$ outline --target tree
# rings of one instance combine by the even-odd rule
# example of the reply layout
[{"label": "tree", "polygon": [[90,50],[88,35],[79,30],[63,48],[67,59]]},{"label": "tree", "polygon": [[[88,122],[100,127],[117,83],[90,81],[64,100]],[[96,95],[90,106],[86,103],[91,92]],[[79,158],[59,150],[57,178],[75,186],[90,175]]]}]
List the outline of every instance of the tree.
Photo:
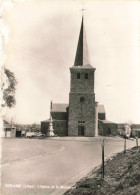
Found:
[{"label": "tree", "polygon": [[15,94],[17,81],[15,77],[14,73],[9,70],[5,68],[5,70],[4,70],[9,82],[9,84],[8,88],[4,89],[3,94],[3,98],[5,102],[5,105],[2,106],[6,106],[10,108],[14,106],[16,103]]},{"label": "tree", "polygon": [[129,122],[130,123],[126,123],[124,129],[125,129],[124,134],[124,155],[126,152],[126,139],[128,139],[130,137],[131,133],[131,123]]}]

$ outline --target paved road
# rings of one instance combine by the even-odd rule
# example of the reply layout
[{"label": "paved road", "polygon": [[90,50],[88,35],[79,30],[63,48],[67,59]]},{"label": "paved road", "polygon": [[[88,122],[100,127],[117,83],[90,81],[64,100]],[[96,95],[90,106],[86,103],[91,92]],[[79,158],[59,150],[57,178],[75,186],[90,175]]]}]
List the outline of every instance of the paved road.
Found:
[{"label": "paved road", "polygon": [[[29,158],[24,160],[6,164],[1,167],[2,171],[2,190],[1,195],[34,195],[32,194],[40,195],[57,195],[62,194],[72,185],[77,181],[88,173],[92,169],[97,166],[101,163],[101,138],[97,137],[98,138],[59,138],[47,140],[48,144],[52,144],[52,143],[56,146],[54,151],[51,152],[44,155],[37,156],[33,158]],[[105,156],[106,158],[112,154],[123,150],[123,140],[119,138],[108,138],[105,148]],[[127,147],[135,146],[135,141],[127,141]]]}]

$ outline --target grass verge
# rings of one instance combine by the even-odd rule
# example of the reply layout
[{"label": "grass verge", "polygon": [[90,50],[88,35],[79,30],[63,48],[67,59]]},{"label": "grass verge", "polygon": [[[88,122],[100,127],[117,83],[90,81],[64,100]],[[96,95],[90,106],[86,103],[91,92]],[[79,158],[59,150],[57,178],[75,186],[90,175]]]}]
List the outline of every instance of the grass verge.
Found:
[{"label": "grass verge", "polygon": [[139,195],[140,193],[140,147],[136,148],[135,146],[133,149],[127,150],[125,154],[123,153],[119,153],[110,159],[106,161],[105,166],[105,177],[103,180],[101,177],[101,168],[95,169],[90,173],[89,172],[88,176],[77,182],[73,189],[71,189],[64,193],[64,195],[79,195],[77,194],[84,195],[105,195],[103,194],[110,195]]}]

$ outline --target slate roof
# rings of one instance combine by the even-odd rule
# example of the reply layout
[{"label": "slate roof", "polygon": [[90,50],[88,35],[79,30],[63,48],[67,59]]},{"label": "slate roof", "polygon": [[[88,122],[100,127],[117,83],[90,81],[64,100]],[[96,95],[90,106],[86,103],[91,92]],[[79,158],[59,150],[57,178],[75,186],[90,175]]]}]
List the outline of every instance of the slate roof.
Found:
[{"label": "slate roof", "polygon": [[[57,103],[53,103],[52,106],[51,112],[66,112],[66,108],[70,105],[69,104]],[[98,105],[98,113],[105,113],[104,105]]]},{"label": "slate roof", "polygon": [[73,66],[69,69],[79,69],[77,68],[84,69],[96,69],[94,68],[89,64],[84,64],[86,65],[80,66],[76,65],[78,66]]},{"label": "slate roof", "polygon": [[126,123],[120,123],[118,124],[117,125],[119,129],[120,129],[125,127]]},{"label": "slate roof", "polygon": [[49,119],[41,121],[42,122],[49,122]]},{"label": "slate roof", "polygon": [[133,131],[139,131],[140,133],[140,128],[132,128]]},{"label": "slate roof", "polygon": [[98,120],[105,124],[116,124],[116,123],[106,120]]},{"label": "slate roof", "polygon": [[52,106],[51,112],[66,112],[66,108],[70,105],[69,104],[55,103],[53,103]]},{"label": "slate roof", "polygon": [[132,124],[131,127],[133,129],[140,129],[140,124]]},{"label": "slate roof", "polygon": [[11,124],[9,123],[5,120],[3,120],[4,124]]},{"label": "slate roof", "polygon": [[89,64],[88,48],[87,44],[86,35],[84,27],[83,17],[82,19],[81,27],[80,31],[78,43],[77,48],[75,59],[74,66],[82,66],[86,64]]},{"label": "slate roof", "polygon": [[3,120],[4,129],[5,128],[12,129],[14,127],[12,125],[5,120]]}]

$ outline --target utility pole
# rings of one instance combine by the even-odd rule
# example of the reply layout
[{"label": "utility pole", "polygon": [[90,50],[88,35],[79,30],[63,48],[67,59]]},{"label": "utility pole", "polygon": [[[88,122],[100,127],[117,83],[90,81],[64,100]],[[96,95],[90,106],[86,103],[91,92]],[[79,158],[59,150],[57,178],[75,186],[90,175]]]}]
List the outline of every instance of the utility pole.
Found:
[{"label": "utility pole", "polygon": [[11,137],[13,137],[14,136],[15,138],[14,124],[15,126],[15,121],[16,117],[14,116],[12,116],[11,121]]}]

